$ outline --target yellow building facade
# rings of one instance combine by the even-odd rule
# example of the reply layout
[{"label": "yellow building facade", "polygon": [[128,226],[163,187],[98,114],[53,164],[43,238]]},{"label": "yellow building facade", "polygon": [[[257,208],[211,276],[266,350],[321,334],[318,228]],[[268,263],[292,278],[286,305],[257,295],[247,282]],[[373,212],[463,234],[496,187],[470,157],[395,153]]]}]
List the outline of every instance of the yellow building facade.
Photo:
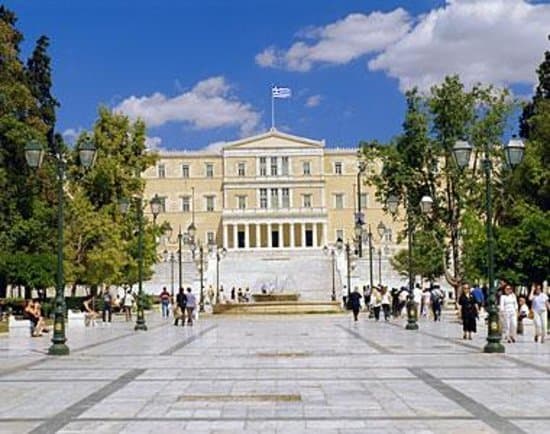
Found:
[{"label": "yellow building facade", "polygon": [[[196,238],[204,244],[222,246],[229,250],[261,250],[318,249],[334,244],[336,240],[350,241],[354,239],[355,216],[360,202],[360,211],[364,214],[365,230],[371,225],[374,246],[393,245],[397,225],[376,200],[374,188],[365,185],[359,173],[357,152],[355,148],[342,149],[328,148],[323,140],[317,140],[291,135],[273,129],[265,133],[228,143],[219,150],[175,151],[161,151],[156,166],[148,169],[142,176],[146,180],[145,197],[150,199],[157,194],[161,199],[163,209],[157,220],[169,222],[176,234],[179,228],[184,232],[192,221],[197,228]],[[172,251],[177,248],[177,237],[163,240],[159,249]],[[383,236],[379,236],[377,229],[382,223],[386,229]],[[357,187],[358,179],[361,184],[359,193]]]}]

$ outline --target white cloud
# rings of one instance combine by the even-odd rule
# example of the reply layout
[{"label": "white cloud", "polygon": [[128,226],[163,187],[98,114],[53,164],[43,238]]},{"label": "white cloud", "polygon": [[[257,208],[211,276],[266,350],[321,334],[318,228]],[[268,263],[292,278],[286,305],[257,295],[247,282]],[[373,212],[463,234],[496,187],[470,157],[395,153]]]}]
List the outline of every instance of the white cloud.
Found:
[{"label": "white cloud", "polygon": [[417,17],[411,17],[407,12],[400,8],[388,13],[374,12],[368,15],[352,14],[343,19],[319,28],[307,29],[299,34],[301,39],[285,51],[271,46],[256,56],[256,63],[263,67],[271,67],[297,71],[307,71],[317,64],[345,64],[361,56],[376,55],[368,63],[368,68],[373,71],[383,71],[388,75],[397,79],[402,90],[415,86],[424,89],[442,81],[445,75],[458,74],[468,86],[477,82],[494,84],[498,86],[520,83],[534,84],[535,80],[535,69],[542,60],[543,52],[548,48],[547,41],[550,19],[550,4],[535,4],[526,0],[447,0],[445,5]]},{"label": "white cloud", "polygon": [[69,128],[64,131],[63,130],[62,136],[66,142],[70,143],[74,143],[78,137],[82,132],[83,131],[81,127],[80,127],[76,129],[74,128]]},{"label": "white cloud", "polygon": [[227,142],[223,141],[219,141],[217,142],[213,142],[206,146],[204,150],[208,151],[217,152],[221,152],[221,151],[227,144]]},{"label": "white cloud", "polygon": [[249,103],[244,103],[233,97],[230,92],[231,88],[226,82],[224,77],[218,76],[198,82],[191,90],[170,98],[158,92],[148,96],[132,96],[127,98],[115,107],[115,111],[122,112],[134,119],[141,118],[149,128],[163,125],[169,122],[181,122],[188,123],[196,129],[208,129],[235,126],[239,127],[242,135],[247,135],[253,132],[259,123],[260,116]]},{"label": "white cloud", "polygon": [[160,149],[160,146],[162,142],[161,138],[157,136],[152,137],[146,136],[145,141],[146,148],[150,150],[156,150]]},{"label": "white cloud", "polygon": [[298,71],[308,71],[315,63],[344,64],[366,54],[380,51],[402,37],[410,28],[410,15],[404,10],[400,8],[388,13],[374,12],[368,15],[353,13],[341,20],[323,27],[308,29],[300,34],[305,37],[316,40],[312,43],[301,41],[296,42],[286,51],[280,50],[275,47],[269,47],[256,56],[256,63],[263,67],[278,67]]},{"label": "white cloud", "polygon": [[321,95],[313,95],[309,97],[308,97],[305,105],[310,108],[318,106],[321,103],[322,97]]},{"label": "white cloud", "polygon": [[458,74],[468,86],[478,82],[491,83],[499,86],[515,83],[533,83],[535,79],[535,70],[542,58],[542,54],[547,47],[546,35],[550,27],[550,5],[534,5],[522,0],[448,0],[447,6],[434,10],[422,17],[414,29],[399,41],[389,47],[368,64],[370,70],[384,70],[388,75],[398,79],[401,90],[416,86],[424,90],[436,83],[441,82],[445,75]]}]

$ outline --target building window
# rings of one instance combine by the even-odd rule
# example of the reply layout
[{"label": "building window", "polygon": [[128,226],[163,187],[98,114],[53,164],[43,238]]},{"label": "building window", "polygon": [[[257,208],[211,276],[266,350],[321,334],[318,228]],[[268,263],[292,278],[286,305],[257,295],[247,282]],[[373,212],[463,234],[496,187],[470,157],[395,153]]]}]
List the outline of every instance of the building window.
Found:
[{"label": "building window", "polygon": [[287,156],[283,156],[281,159],[281,174],[284,176],[288,176],[289,174],[289,157]]},{"label": "building window", "polygon": [[282,207],[285,208],[290,208],[290,201],[289,192],[289,188],[282,188]]},{"label": "building window", "polygon": [[187,213],[191,211],[190,204],[190,196],[184,196],[181,198],[182,208],[181,206],[182,212],[183,212]]},{"label": "building window", "polygon": [[160,213],[166,213],[166,197],[164,197],[158,196],[158,197],[160,204]]},{"label": "building window", "polygon": [[338,209],[343,209],[344,207],[344,194],[336,194],[335,197],[335,208]]},{"label": "building window", "polygon": [[244,162],[240,162],[239,164],[238,162],[238,170],[237,168],[238,176],[241,177],[245,177],[246,175],[246,165]]},{"label": "building window", "polygon": [[309,161],[304,161],[303,164],[303,175],[311,175],[311,165]]},{"label": "building window", "polygon": [[190,175],[189,166],[188,164],[183,164],[182,167],[182,177],[185,178],[189,178]]},{"label": "building window", "polygon": [[360,210],[367,209],[369,205],[368,201],[369,199],[369,197],[368,193],[362,193],[360,196]]},{"label": "building window", "polygon": [[266,158],[267,157],[260,157],[259,163],[260,165],[260,176],[267,176],[267,170],[266,165],[267,167]]},{"label": "building window", "polygon": [[206,210],[207,212],[211,212],[214,211],[214,200],[215,196],[206,196]]},{"label": "building window", "polygon": [[161,163],[157,166],[158,173],[158,177],[161,178],[165,178],[166,176],[166,171],[165,164]]},{"label": "building window", "polygon": [[342,175],[342,163],[340,162],[336,162],[334,165],[334,173],[338,175]]},{"label": "building window", "polygon": [[266,209],[268,204],[267,197],[267,189],[263,188],[261,189],[260,190],[260,208]]},{"label": "building window", "polygon": [[340,240],[339,239],[343,241],[344,239],[344,233],[343,229],[337,229],[336,232],[336,241]]},{"label": "building window", "polygon": [[304,194],[303,197],[303,207],[306,208],[311,208],[312,206],[312,195],[310,194]]},{"label": "building window", "polygon": [[214,245],[215,243],[215,233],[211,231],[208,231],[207,234],[207,244],[210,245]]},{"label": "building window", "polygon": [[271,176],[277,176],[278,174],[278,170],[277,157],[271,157],[270,160]]},{"label": "building window", "polygon": [[279,198],[278,189],[276,188],[272,188],[271,191],[271,208],[279,208]]},{"label": "building window", "polygon": [[245,195],[241,195],[237,197],[238,199],[238,208],[241,209],[246,209],[246,197]]},{"label": "building window", "polygon": [[212,178],[214,173],[213,163],[206,163],[205,165],[205,169],[206,177],[208,178]]}]

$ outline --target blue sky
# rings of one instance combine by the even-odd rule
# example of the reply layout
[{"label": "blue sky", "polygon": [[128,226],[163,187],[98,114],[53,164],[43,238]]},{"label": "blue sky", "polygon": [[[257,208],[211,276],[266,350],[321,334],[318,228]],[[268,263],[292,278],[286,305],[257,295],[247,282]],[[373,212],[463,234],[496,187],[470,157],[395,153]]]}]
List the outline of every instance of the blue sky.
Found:
[{"label": "blue sky", "polygon": [[327,146],[355,146],[362,139],[388,140],[400,131],[404,108],[403,90],[414,85],[425,89],[449,73],[460,73],[467,84],[479,81],[512,87],[516,94],[529,94],[535,81],[535,70],[548,46],[546,38],[550,21],[550,5],[547,1],[529,2],[525,0],[422,0],[408,1],[386,0],[232,0],[182,0],[178,1],[104,0],[87,1],[53,0],[30,1],[14,0],[4,2],[19,18],[18,26],[25,36],[22,53],[27,56],[41,33],[50,36],[54,72],[55,94],[62,104],[58,116],[58,130],[68,135],[91,127],[101,104],[146,120],[151,144],[170,149],[194,149],[264,131],[270,127],[271,109],[270,84],[291,87],[293,98],[276,101],[276,126],[282,131],[327,141]]}]

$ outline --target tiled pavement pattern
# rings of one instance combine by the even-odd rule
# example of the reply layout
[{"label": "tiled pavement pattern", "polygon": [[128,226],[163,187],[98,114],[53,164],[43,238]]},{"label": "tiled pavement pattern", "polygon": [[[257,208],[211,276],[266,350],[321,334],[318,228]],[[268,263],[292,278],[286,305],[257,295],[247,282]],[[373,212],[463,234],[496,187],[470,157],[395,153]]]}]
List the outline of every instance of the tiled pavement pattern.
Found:
[{"label": "tiled pavement pattern", "polygon": [[357,324],[344,315],[322,316],[236,317],[204,317],[193,327],[176,327],[155,317],[149,318],[150,331],[135,333],[129,323],[117,322],[111,326],[68,331],[71,356],[54,358],[46,355],[49,340],[0,337],[0,432],[65,433],[77,432],[112,433],[170,432],[217,433],[359,433],[370,432],[393,433],[546,433],[550,432],[550,342],[541,345],[532,342],[532,328],[528,327],[519,343],[508,345],[506,355],[489,355],[481,353],[485,332],[483,324],[473,342],[460,339],[460,325],[451,321],[439,323],[421,320],[419,332],[404,330],[402,321],[374,323],[363,315]]}]

